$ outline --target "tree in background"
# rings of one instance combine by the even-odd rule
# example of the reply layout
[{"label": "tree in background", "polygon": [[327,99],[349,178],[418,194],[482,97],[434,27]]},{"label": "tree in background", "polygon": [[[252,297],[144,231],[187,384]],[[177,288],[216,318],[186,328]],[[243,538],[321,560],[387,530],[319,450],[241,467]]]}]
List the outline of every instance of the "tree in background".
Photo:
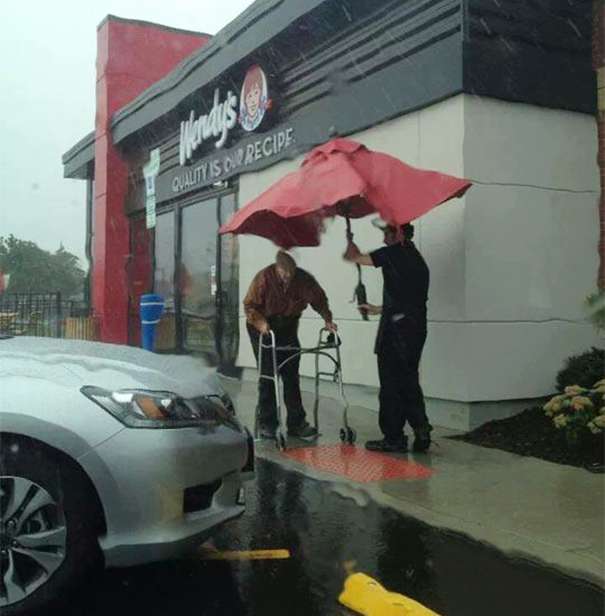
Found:
[{"label": "tree in background", "polygon": [[0,237],[0,271],[10,275],[10,282],[6,291],[12,293],[36,293],[59,292],[66,298],[78,298],[82,295],[85,276],[85,272],[80,268],[78,258],[66,250],[62,246],[53,253],[42,249],[33,242],[19,239],[12,235],[6,237]]}]

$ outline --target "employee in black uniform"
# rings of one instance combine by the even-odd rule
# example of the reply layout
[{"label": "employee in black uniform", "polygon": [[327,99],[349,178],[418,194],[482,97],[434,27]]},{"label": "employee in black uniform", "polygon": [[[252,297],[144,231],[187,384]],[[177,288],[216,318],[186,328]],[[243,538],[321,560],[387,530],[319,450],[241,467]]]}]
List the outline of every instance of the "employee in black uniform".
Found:
[{"label": "employee in black uniform", "polygon": [[383,231],[385,247],[364,255],[354,243],[350,242],[344,255],[345,260],[362,265],[382,268],[383,282],[383,306],[368,304],[358,307],[381,316],[375,347],[377,357],[380,386],[379,401],[379,426],[385,438],[366,442],[366,448],[373,451],[392,452],[407,452],[407,439],[404,433],[406,421],[411,425],[415,435],[413,450],[417,452],[426,452],[431,444],[430,433],[432,429],[427,418],[423,393],[419,381],[419,365],[427,334],[427,303],[429,283],[429,271],[425,261],[413,243],[414,227],[410,223],[398,228],[379,221],[373,223]]}]

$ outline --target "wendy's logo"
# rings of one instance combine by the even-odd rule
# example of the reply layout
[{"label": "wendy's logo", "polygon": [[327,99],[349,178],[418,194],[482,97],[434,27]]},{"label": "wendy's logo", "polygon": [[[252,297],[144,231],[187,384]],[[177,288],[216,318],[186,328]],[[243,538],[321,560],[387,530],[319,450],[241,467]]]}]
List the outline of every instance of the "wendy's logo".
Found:
[{"label": "wendy's logo", "polygon": [[248,69],[242,87],[240,98],[240,103],[239,122],[245,131],[250,132],[257,129],[261,123],[267,110],[271,107],[271,101],[268,94],[268,88],[266,75],[260,66],[254,65]]}]

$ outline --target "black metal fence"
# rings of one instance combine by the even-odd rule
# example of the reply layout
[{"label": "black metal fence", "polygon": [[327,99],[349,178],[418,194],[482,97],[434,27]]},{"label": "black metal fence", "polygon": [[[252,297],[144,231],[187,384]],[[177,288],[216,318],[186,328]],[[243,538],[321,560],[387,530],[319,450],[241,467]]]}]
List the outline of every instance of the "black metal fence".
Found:
[{"label": "black metal fence", "polygon": [[95,333],[94,322],[90,315],[89,307],[83,302],[62,299],[61,293],[1,293],[0,298],[0,335],[19,335],[82,339],[95,339]]}]

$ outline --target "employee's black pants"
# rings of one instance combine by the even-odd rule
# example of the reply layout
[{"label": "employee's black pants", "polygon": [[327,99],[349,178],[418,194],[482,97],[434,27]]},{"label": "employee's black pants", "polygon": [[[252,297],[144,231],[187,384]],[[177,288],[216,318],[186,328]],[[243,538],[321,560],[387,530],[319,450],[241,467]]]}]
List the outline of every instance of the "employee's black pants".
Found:
[{"label": "employee's black pants", "polygon": [[[305,420],[305,413],[301,397],[299,372],[300,356],[292,351],[277,351],[277,362],[278,366],[290,358],[280,371],[280,375],[283,383],[284,401],[287,411],[287,427],[291,429],[300,426]],[[269,429],[277,428],[277,408],[275,396],[275,387],[273,381],[263,378],[259,378],[258,389],[258,402],[257,411],[260,425]],[[286,346],[300,348],[300,343],[298,337],[298,319],[284,317],[269,319],[269,324],[276,337],[277,348]],[[261,375],[273,376],[272,353],[270,348],[264,348],[260,360],[258,355],[260,333],[253,326],[247,325],[248,332],[257,363],[261,362]],[[270,344],[270,336],[264,336],[263,344]]]},{"label": "employee's black pants", "polygon": [[376,348],[380,386],[379,401],[379,425],[386,439],[395,441],[401,439],[406,421],[415,429],[428,423],[423,393],[419,381],[419,365],[427,333],[425,321],[406,317],[395,323],[386,321],[381,323]]}]

